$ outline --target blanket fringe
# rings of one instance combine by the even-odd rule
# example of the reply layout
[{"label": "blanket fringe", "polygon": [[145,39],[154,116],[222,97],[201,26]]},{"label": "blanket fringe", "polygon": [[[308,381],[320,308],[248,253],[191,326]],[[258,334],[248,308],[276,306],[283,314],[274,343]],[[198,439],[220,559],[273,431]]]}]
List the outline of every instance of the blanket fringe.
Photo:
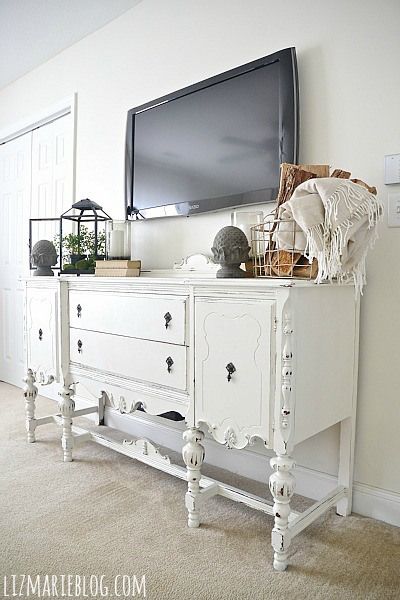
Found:
[{"label": "blanket fringe", "polygon": [[[341,283],[352,280],[358,293],[362,294],[362,290],[366,280],[366,256],[369,249],[373,247],[378,236],[375,227],[383,214],[383,206],[377,198],[360,187],[359,191],[355,185],[350,186],[345,184],[338,187],[325,203],[325,219],[323,224],[319,224],[309,228],[306,232],[306,248],[304,254],[311,263],[315,257],[318,261],[318,271],[316,282],[331,281],[335,278]],[[369,239],[361,258],[349,271],[343,271],[342,254],[348,242],[348,233],[356,222],[368,217],[368,229],[370,233]],[[351,217],[338,223],[338,212],[341,202],[345,205]]]}]

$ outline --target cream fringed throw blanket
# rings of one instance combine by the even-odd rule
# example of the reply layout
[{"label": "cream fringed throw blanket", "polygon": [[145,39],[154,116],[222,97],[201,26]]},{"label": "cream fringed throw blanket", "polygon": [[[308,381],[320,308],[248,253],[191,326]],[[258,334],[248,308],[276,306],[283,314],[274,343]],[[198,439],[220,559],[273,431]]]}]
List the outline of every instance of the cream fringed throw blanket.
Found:
[{"label": "cream fringed throw blanket", "polygon": [[366,254],[377,238],[376,226],[383,213],[383,208],[380,201],[363,187],[348,180],[336,178],[315,178],[307,181],[298,186],[290,199],[279,207],[279,218],[283,220],[295,220],[295,233],[292,224],[282,222],[273,235],[278,250],[293,249],[304,254],[311,262],[315,257],[318,261],[317,283],[335,278],[342,282],[352,277],[358,291],[362,292],[362,288],[365,281],[365,264]]}]

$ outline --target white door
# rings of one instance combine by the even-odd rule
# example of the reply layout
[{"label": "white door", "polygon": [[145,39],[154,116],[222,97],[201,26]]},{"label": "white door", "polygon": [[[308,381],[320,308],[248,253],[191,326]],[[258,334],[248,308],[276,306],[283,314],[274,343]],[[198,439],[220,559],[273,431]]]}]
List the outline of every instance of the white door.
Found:
[{"label": "white door", "polygon": [[0,146],[0,337],[0,379],[20,386],[24,369],[23,332],[24,288],[20,278],[28,272],[28,224],[30,205],[31,181],[31,138],[33,134],[29,133]]},{"label": "white door", "polygon": [[[28,247],[29,217],[58,217],[64,209],[72,204],[72,136],[71,115],[66,115],[55,121],[0,146],[0,380],[20,386],[24,375],[25,365],[25,356],[23,340],[24,288],[21,278],[29,274],[29,251]],[[33,241],[40,239],[53,239],[57,230],[54,224],[37,227],[33,232]]]},{"label": "white door", "polygon": [[[51,218],[58,217],[70,207],[74,201],[72,193],[72,116],[68,114],[32,132],[32,185],[30,218],[41,218],[46,217]],[[54,222],[41,222],[32,225],[32,239],[33,243],[41,239],[53,240],[59,229],[58,223]]]}]

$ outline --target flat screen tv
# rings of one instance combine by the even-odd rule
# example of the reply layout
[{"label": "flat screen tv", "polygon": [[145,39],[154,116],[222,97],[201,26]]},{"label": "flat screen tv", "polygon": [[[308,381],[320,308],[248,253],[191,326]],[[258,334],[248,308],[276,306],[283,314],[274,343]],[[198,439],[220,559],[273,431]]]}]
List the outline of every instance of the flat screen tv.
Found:
[{"label": "flat screen tv", "polygon": [[298,85],[295,48],[288,48],[236,68],[132,109],[128,112],[126,142],[126,210],[128,218],[143,217],[184,216],[227,208],[273,201],[277,195],[279,180],[279,167],[282,162],[296,163],[298,148]]}]

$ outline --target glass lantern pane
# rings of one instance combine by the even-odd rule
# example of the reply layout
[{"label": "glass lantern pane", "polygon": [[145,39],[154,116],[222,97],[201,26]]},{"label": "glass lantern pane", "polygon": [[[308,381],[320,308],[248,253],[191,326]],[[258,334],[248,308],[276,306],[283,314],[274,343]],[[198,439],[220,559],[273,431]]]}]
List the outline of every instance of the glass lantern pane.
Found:
[{"label": "glass lantern pane", "polygon": [[107,222],[106,227],[106,256],[108,260],[125,259],[131,259],[131,221],[119,221],[115,220]]}]

